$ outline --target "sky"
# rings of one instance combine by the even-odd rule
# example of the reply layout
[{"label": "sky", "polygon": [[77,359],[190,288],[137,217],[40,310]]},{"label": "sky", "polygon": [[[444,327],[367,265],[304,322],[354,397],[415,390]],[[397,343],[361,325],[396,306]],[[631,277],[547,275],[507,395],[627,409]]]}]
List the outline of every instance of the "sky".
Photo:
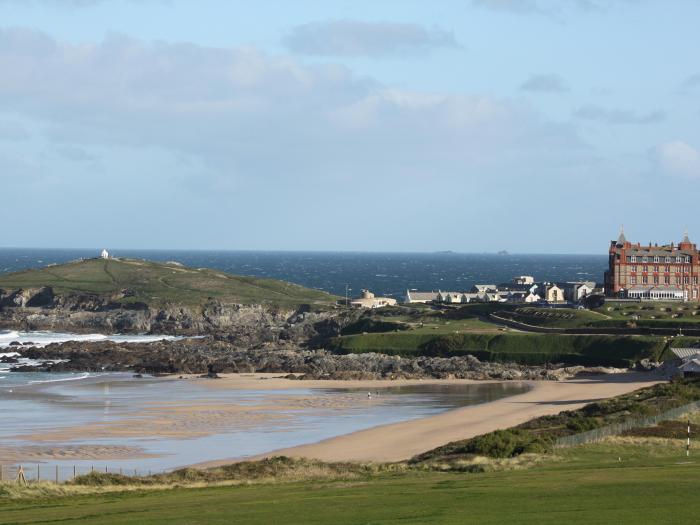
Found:
[{"label": "sky", "polygon": [[700,3],[695,0],[385,0],[263,0],[256,2],[221,0],[0,0],[0,246],[260,250],[432,251],[542,253],[604,253],[623,225],[628,239],[645,243],[679,241],[687,227],[692,240],[700,240],[700,223],[695,212],[700,196],[700,35]]}]

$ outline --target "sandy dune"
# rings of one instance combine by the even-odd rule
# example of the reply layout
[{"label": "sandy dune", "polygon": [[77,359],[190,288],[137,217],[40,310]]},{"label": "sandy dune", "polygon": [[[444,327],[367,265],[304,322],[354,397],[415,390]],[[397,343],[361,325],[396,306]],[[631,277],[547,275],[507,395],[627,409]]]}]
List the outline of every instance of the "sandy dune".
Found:
[{"label": "sandy dune", "polygon": [[[589,403],[635,390],[661,381],[660,377],[649,374],[628,373],[624,374],[607,375],[557,382],[530,382],[532,389],[526,393],[488,403],[457,409],[428,418],[381,426],[333,438],[317,443],[273,451],[258,457],[267,457],[277,455],[314,458],[329,461],[400,461],[452,441],[471,437],[498,429],[513,426],[539,416],[558,413],[563,410],[577,409]],[[316,387],[320,385],[276,379],[264,381],[266,388],[281,388],[285,385]],[[244,378],[235,377],[221,380],[215,387],[235,387],[249,382]],[[234,458],[197,465],[203,467],[214,466],[233,462]],[[320,382],[325,386],[360,386],[346,382],[336,385]],[[375,386],[385,386],[378,382],[370,382]]]}]

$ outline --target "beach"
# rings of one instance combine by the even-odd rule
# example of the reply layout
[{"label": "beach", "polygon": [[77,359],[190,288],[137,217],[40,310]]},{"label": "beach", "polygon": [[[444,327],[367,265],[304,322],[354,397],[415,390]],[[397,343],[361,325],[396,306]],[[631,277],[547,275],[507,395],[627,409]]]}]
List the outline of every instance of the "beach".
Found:
[{"label": "beach", "polygon": [[[588,403],[625,393],[661,381],[658,375],[639,373],[604,374],[563,381],[485,381],[454,379],[372,380],[297,380],[274,374],[257,373],[253,374],[224,374],[216,380],[194,376],[136,379],[120,374],[31,385],[4,395],[7,401],[13,400],[24,412],[8,416],[25,419],[9,425],[0,437],[0,463],[36,462],[134,468],[138,466],[159,471],[190,465],[206,468],[238,461],[282,455],[333,461],[384,462],[402,461],[446,443],[517,425],[535,417],[576,409]],[[42,417],[55,417],[52,425],[36,421]]]},{"label": "beach", "polygon": [[[562,381],[529,382],[531,389],[525,393],[486,403],[456,409],[426,418],[375,427],[315,443],[277,450],[256,457],[260,458],[280,455],[311,458],[329,461],[392,462],[410,459],[415,455],[455,440],[465,439],[496,430],[511,427],[536,417],[577,409],[587,404],[648,386],[663,381],[657,376],[644,373],[625,373],[600,375],[585,378]],[[250,378],[230,375],[212,384],[212,388],[235,388],[252,383]],[[386,382],[374,381],[346,381],[334,383],[368,388]],[[291,382],[284,379],[267,379],[265,388],[283,388]],[[198,464],[199,467],[211,467],[225,464],[240,458],[226,458],[222,460]],[[311,381],[309,387],[317,389],[319,381]],[[468,380],[446,380],[453,383],[468,383]]]}]

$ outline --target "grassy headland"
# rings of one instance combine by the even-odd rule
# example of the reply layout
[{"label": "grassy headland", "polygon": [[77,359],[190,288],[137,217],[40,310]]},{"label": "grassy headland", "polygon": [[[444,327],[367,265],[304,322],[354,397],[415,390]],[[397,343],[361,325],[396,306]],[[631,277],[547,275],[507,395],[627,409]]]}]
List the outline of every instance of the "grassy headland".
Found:
[{"label": "grassy headland", "polygon": [[319,305],[333,305],[336,298],[324,292],[281,281],[234,275],[213,269],[185,267],[177,263],[161,263],[130,259],[90,259],[64,264],[0,275],[0,289],[10,290],[50,287],[55,295],[89,294],[114,297],[120,304],[141,303],[151,306],[175,305],[198,306],[212,299],[227,303],[248,304],[278,304],[284,306],[293,306],[302,304]]}]

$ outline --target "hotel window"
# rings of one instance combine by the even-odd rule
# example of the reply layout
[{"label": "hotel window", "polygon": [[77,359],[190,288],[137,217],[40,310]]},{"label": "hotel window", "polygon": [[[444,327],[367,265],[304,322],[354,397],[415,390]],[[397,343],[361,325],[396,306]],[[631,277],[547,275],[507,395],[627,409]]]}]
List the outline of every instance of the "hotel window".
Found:
[{"label": "hotel window", "polygon": [[642,258],[642,262],[646,263],[648,260],[647,256],[643,256]]},{"label": "hotel window", "polygon": [[678,276],[676,276],[675,279],[675,284],[680,284],[681,282],[681,278]]},{"label": "hotel window", "polygon": [[694,276],[693,279],[693,284],[698,284],[698,276]]},{"label": "hotel window", "polygon": [[633,275],[630,279],[630,283],[633,285],[636,285],[636,277],[634,276]]},{"label": "hotel window", "polygon": [[658,285],[659,283],[659,278],[656,274],[653,278],[653,284],[654,284]]},{"label": "hotel window", "polygon": [[689,263],[691,262],[691,258],[688,256],[686,256],[685,259],[685,263]]},{"label": "hotel window", "polygon": [[686,273],[689,271],[688,267],[686,266],[683,267],[683,272]]},{"label": "hotel window", "polygon": [[654,272],[659,272],[659,266],[657,265],[655,265],[653,269]]},{"label": "hotel window", "polygon": [[654,263],[659,263],[659,258],[658,256],[654,256]]},{"label": "hotel window", "polygon": [[642,278],[642,283],[644,284],[648,284],[648,278],[645,274]]},{"label": "hotel window", "polygon": [[636,263],[636,256],[634,255],[631,256],[631,261],[632,263]]},{"label": "hotel window", "polygon": [[648,272],[648,267],[649,266],[645,265],[643,267],[643,272]]},{"label": "hotel window", "polygon": [[689,284],[689,278],[690,277],[686,276],[684,278],[684,284]]},{"label": "hotel window", "polygon": [[632,265],[631,267],[631,271],[634,272],[638,271],[637,270],[637,266],[636,265]]},{"label": "hotel window", "polygon": [[664,284],[670,284],[670,277],[668,276],[664,276]]},{"label": "hotel window", "polygon": [[665,258],[665,262],[668,263],[672,262],[671,259],[671,257],[667,256]]},{"label": "hotel window", "polygon": [[676,258],[676,263],[681,263],[682,261],[682,257],[678,256]]},{"label": "hotel window", "polygon": [[670,272],[670,266],[668,265],[666,265],[664,271],[666,272]]}]

